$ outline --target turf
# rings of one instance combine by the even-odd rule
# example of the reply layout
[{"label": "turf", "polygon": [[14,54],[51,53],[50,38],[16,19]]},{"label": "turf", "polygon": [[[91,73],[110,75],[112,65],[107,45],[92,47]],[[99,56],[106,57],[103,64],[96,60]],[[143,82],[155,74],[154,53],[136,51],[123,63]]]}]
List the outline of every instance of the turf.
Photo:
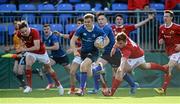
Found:
[{"label": "turf", "polygon": [[87,95],[87,94],[83,96],[69,95],[67,95],[67,90],[65,91],[65,95],[63,96],[59,96],[56,88],[48,91],[44,91],[43,89],[33,89],[33,92],[32,92],[28,94],[24,94],[23,95],[22,90],[16,89],[0,89],[0,104],[180,104],[180,88],[169,88],[168,91],[167,95],[160,95],[156,94],[152,88],[148,89],[138,89],[137,93],[134,95],[130,95],[129,93],[129,89],[122,88],[117,90],[119,91],[117,92],[116,92],[115,96],[111,97],[104,97],[101,93],[101,92],[96,95]]}]

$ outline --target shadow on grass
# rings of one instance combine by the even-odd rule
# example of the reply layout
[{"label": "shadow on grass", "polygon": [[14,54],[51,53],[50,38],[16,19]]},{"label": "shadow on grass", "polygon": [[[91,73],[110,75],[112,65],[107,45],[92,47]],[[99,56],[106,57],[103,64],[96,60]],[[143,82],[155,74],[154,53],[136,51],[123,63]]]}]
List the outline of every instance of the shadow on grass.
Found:
[{"label": "shadow on grass", "polygon": [[[102,95],[100,91],[98,94],[94,94],[90,95],[86,94],[83,96],[80,97],[86,97],[88,100],[88,98],[101,99],[116,99],[121,97],[125,97],[140,98],[148,97],[165,96],[180,96],[180,88],[169,88],[167,94],[168,95],[158,95],[152,88],[148,89],[138,89],[136,94],[133,95],[129,94],[129,90],[128,88],[124,89],[125,88],[121,89],[118,89],[118,90],[113,97],[107,97]],[[41,98],[58,97],[79,97],[81,96],[73,95],[69,95],[67,94],[68,90],[65,90],[65,94],[63,96],[59,96],[58,94],[58,90],[56,89],[49,90],[47,91],[40,89],[32,89],[34,90],[30,93],[26,94],[24,94],[22,90],[16,89],[0,89],[0,98],[19,98],[23,97],[28,98],[28,97],[31,98]]]}]

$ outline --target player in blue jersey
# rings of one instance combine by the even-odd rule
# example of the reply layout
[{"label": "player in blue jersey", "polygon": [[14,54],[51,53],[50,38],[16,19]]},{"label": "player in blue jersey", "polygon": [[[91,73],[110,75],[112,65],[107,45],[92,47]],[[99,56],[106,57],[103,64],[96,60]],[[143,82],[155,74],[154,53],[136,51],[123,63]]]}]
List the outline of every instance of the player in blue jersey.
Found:
[{"label": "player in blue jersey", "polygon": [[[94,46],[94,43],[97,37],[102,36],[104,37],[104,45],[99,47],[99,48],[103,48],[104,47],[109,43],[109,39],[106,35],[103,30],[98,27],[99,26],[94,25],[94,15],[89,13],[84,16],[84,25],[78,28],[75,34],[72,38],[70,44],[72,49],[73,49],[75,57],[76,55],[81,56],[82,61],[83,60],[80,66],[80,89],[75,93],[81,96],[82,95],[84,95],[84,89],[87,78],[87,73],[91,73],[91,64],[97,60],[98,56],[98,51],[97,47]],[[75,45],[76,47],[75,43],[78,38],[80,38],[82,42],[81,46],[82,44],[80,55],[76,48]]]},{"label": "player in blue jersey", "polygon": [[[52,33],[51,29],[49,24],[46,24],[42,27],[44,27],[44,33],[43,42],[44,42],[46,46],[46,50],[50,51],[50,54],[49,55],[51,59],[51,64],[54,65],[56,63],[62,65],[65,69],[65,70],[69,71],[70,70],[70,66],[68,57],[66,53],[59,44],[60,44],[59,40],[60,41],[58,36]],[[49,74],[47,73],[46,72],[46,76],[48,80],[48,84],[46,88],[46,89],[50,89],[51,88],[54,86],[53,83],[53,82]]]},{"label": "player in blue jersey", "polygon": [[[88,93],[92,94],[96,94],[99,90],[99,85],[100,75],[97,73],[103,69],[102,67],[106,65],[108,63],[110,63],[112,67],[113,74],[113,78],[112,81],[115,77],[115,72],[120,64],[120,60],[119,59],[121,58],[121,54],[120,54],[119,50],[116,50],[116,54],[111,57],[110,54],[112,48],[115,42],[114,35],[112,30],[110,26],[108,25],[107,20],[107,19],[104,13],[98,13],[97,16],[98,25],[101,29],[105,30],[104,31],[107,35],[109,39],[109,44],[105,47],[102,55],[98,59],[96,63],[96,67],[95,65],[92,70],[93,74],[94,82],[94,89],[92,91],[88,91]],[[127,74],[124,75],[124,80],[126,80],[129,84],[131,87],[130,93],[133,94],[135,93],[136,89],[136,85],[133,79]],[[102,83],[102,87],[105,88],[106,88],[107,85],[104,83]]]}]

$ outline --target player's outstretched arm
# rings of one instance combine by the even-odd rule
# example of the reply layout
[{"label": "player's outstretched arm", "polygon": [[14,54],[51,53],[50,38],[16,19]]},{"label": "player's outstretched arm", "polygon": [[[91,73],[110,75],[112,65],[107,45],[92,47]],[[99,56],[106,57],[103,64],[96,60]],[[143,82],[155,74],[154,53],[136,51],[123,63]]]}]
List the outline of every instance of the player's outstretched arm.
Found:
[{"label": "player's outstretched arm", "polygon": [[137,28],[145,24],[150,21],[150,20],[154,18],[154,14],[149,14],[147,19],[144,20],[136,24],[135,23],[135,28]]},{"label": "player's outstretched arm", "polygon": [[70,47],[73,51],[75,56],[79,56],[79,52],[77,50],[75,43],[78,38],[77,36],[73,35],[72,39],[70,41]]}]

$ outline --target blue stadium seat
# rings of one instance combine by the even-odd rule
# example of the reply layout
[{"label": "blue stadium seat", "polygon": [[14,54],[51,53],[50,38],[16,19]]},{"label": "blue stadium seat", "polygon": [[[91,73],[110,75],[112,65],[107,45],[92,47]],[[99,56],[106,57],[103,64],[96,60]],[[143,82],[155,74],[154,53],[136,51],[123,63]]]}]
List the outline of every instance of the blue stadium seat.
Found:
[{"label": "blue stadium seat", "polygon": [[[41,17],[41,23],[43,24],[47,23],[50,24],[54,22],[54,15],[52,14],[42,14],[40,15]],[[39,4],[38,6],[38,10],[41,11],[54,11],[55,9],[53,5],[54,4]]]},{"label": "blue stadium seat", "polygon": [[38,6],[38,10],[41,11],[54,11],[55,9],[53,5],[54,4],[39,4]]},{"label": "blue stadium seat", "polygon": [[128,10],[128,8],[127,4],[121,3],[113,3],[112,5],[112,9],[113,11],[117,11]]},{"label": "blue stadium seat", "polygon": [[0,44],[3,45],[5,44],[5,35],[7,31],[7,25],[3,24],[0,24]]},{"label": "blue stadium seat", "polygon": [[75,4],[75,10],[78,11],[90,11],[91,9],[91,8],[90,4],[85,3],[81,3],[79,4]]},{"label": "blue stadium seat", "polygon": [[102,5],[100,3],[96,3],[95,6],[95,10],[98,11],[102,10]]},{"label": "blue stadium seat", "polygon": [[72,11],[73,9],[73,8],[72,4],[66,3],[61,3],[63,4],[59,4],[57,7],[57,10],[60,11]]},{"label": "blue stadium seat", "polygon": [[54,15],[52,14],[42,14],[41,17],[41,23],[43,24],[47,23],[50,24],[54,22]]},{"label": "blue stadium seat", "polygon": [[15,29],[14,24],[10,23],[12,24],[8,24],[8,35],[11,36],[13,35]]},{"label": "blue stadium seat", "polygon": [[164,4],[160,3],[151,3],[150,6],[150,8],[158,10],[164,10]]},{"label": "blue stadium seat", "polygon": [[63,26],[60,24],[51,24],[50,27],[51,25],[51,30],[54,31],[55,31],[55,30],[63,33],[64,31]]},{"label": "blue stadium seat", "polygon": [[23,14],[21,20],[25,20],[30,24],[36,23],[35,22],[35,14]]},{"label": "blue stadium seat", "polygon": [[66,24],[65,28],[65,32],[68,33],[69,33],[77,28],[77,24]]},{"label": "blue stadium seat", "polygon": [[68,23],[68,19],[72,18],[72,14],[60,14],[59,17],[59,22],[63,24],[64,24]]},{"label": "blue stadium seat", "polygon": [[22,11],[36,11],[36,8],[34,4],[20,4],[19,6],[19,10]]},{"label": "blue stadium seat", "polygon": [[16,5],[12,4],[1,4],[0,7],[0,11],[16,11],[17,9],[16,10]]},{"label": "blue stadium seat", "polygon": [[39,24],[30,24],[29,27],[37,29],[39,31],[43,31],[43,25]]},{"label": "blue stadium seat", "polygon": [[81,0],[69,0],[70,3],[77,3],[81,2]]}]

